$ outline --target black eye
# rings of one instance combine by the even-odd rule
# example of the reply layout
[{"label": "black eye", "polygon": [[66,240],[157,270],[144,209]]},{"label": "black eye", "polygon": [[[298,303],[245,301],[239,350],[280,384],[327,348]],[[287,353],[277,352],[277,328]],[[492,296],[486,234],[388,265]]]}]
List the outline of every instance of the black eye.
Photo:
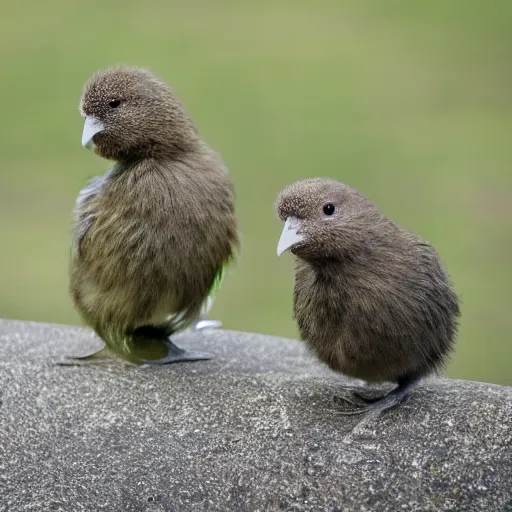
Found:
[{"label": "black eye", "polygon": [[121,103],[119,99],[118,101],[116,98],[116,100],[112,100],[109,102],[109,106],[112,108],[117,108],[120,104]]},{"label": "black eye", "polygon": [[328,203],[324,205],[323,210],[324,214],[330,216],[335,212],[335,207],[332,203]]}]

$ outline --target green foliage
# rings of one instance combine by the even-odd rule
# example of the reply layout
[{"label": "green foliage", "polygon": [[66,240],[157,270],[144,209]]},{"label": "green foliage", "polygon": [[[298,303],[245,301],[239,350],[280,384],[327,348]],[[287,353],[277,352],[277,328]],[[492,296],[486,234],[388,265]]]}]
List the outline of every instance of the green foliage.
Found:
[{"label": "green foliage", "polygon": [[228,272],[211,317],[222,319],[226,328],[294,337],[296,332],[291,313],[293,263],[290,255],[277,259],[276,246],[281,228],[272,209],[276,195],[289,181],[314,175],[336,177],[362,190],[398,223],[422,234],[439,249],[464,303],[458,349],[448,370],[450,376],[512,384],[511,301],[511,267],[512,97],[510,93],[512,4],[507,0],[484,3],[467,0],[412,2],[404,0],[326,0],[308,3],[304,0],[143,2],[50,0],[42,3],[3,5],[0,23],[2,121],[0,125],[1,164],[0,169],[0,316],[52,322],[79,323],[67,293],[68,233],[75,196],[90,176],[103,173],[108,164],[80,147],[82,124],[77,108],[83,83],[95,69],[118,63],[149,66],[171,83],[193,117],[203,137],[223,155],[237,187],[243,242],[239,263]]}]

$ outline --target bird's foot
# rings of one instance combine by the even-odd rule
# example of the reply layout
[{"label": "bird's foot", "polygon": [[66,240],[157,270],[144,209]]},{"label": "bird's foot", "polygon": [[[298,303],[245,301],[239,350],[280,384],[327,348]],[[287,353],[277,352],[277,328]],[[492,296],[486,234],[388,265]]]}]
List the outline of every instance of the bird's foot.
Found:
[{"label": "bird's foot", "polygon": [[195,332],[207,329],[218,329],[222,328],[222,324],[223,325],[221,321],[214,320],[210,320],[203,318],[201,318],[193,323],[191,327],[191,330]]},{"label": "bird's foot", "polygon": [[167,340],[163,343],[167,350],[167,354],[158,359],[143,360],[139,361],[143,364],[163,365],[181,362],[207,360],[214,358],[213,354],[205,352],[188,351],[177,346],[170,340]]},{"label": "bird's foot", "polygon": [[86,355],[70,357],[57,361],[56,364],[62,366],[82,366],[86,365],[106,363],[110,361],[115,358],[114,354],[106,347]]},{"label": "bird's foot", "polygon": [[370,412],[379,414],[385,411],[393,408],[405,401],[410,391],[422,380],[418,378],[407,378],[398,378],[398,386],[386,395],[378,397],[366,397],[355,391],[350,399],[344,399],[348,402],[359,407],[356,411],[344,411],[339,414],[344,415],[357,415]]}]

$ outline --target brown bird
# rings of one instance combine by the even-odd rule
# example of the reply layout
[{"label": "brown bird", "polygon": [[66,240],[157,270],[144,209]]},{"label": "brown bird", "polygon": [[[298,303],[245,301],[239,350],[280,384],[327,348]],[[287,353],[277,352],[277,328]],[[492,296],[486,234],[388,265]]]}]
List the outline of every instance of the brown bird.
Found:
[{"label": "brown bird", "polygon": [[333,370],[369,382],[394,382],[398,386],[387,395],[372,400],[355,393],[360,409],[357,413],[372,409],[381,411],[398,405],[422,378],[442,367],[454,346],[459,312],[458,298],[451,289],[449,279],[434,248],[419,236],[403,229],[383,215],[376,206],[355,189],[332,179],[314,178],[296,182],[286,187],[277,198],[277,214],[285,224],[277,249],[278,256],[289,249],[297,257],[293,305],[294,313],[301,336],[315,355]]},{"label": "brown bird", "polygon": [[[226,266],[233,258],[239,243],[234,207],[235,193],[223,161],[200,137],[191,119],[169,86],[149,71],[131,67],[117,67],[98,72],[86,83],[79,109],[85,120],[81,144],[104,158],[115,162],[104,176],[94,178],[80,193],[76,202],[71,256],[70,285],[74,303],[82,318],[104,340],[107,350],[130,362],[169,363],[211,358],[211,354],[184,351],[173,344],[170,335],[191,325],[199,328],[220,326],[219,322],[203,320],[202,316],[209,310]],[[79,359],[87,361],[106,354],[102,351]]]}]

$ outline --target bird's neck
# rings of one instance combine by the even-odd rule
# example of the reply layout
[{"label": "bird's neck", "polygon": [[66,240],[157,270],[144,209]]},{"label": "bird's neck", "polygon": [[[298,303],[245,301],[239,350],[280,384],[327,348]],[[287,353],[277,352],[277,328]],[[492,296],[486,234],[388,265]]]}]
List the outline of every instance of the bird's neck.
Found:
[{"label": "bird's neck", "polygon": [[309,273],[313,275],[316,282],[327,284],[336,282],[337,283],[349,281],[354,277],[358,275],[362,268],[366,268],[372,258],[366,251],[362,250],[358,252],[349,252],[341,254],[337,257],[324,258],[318,259],[300,259],[299,266]]},{"label": "bird's neck", "polygon": [[318,279],[327,281],[331,279],[333,275],[337,275],[343,272],[344,266],[346,265],[342,260],[331,258],[326,258],[324,259],[310,260],[305,263],[309,268],[315,275]]},{"label": "bird's neck", "polygon": [[146,141],[138,147],[130,147],[129,151],[117,153],[115,160],[124,168],[128,168],[137,165],[145,160],[162,161],[168,160],[175,161],[186,159],[189,154],[199,151],[201,147],[201,140],[193,133],[183,134],[164,140],[154,140]]}]

